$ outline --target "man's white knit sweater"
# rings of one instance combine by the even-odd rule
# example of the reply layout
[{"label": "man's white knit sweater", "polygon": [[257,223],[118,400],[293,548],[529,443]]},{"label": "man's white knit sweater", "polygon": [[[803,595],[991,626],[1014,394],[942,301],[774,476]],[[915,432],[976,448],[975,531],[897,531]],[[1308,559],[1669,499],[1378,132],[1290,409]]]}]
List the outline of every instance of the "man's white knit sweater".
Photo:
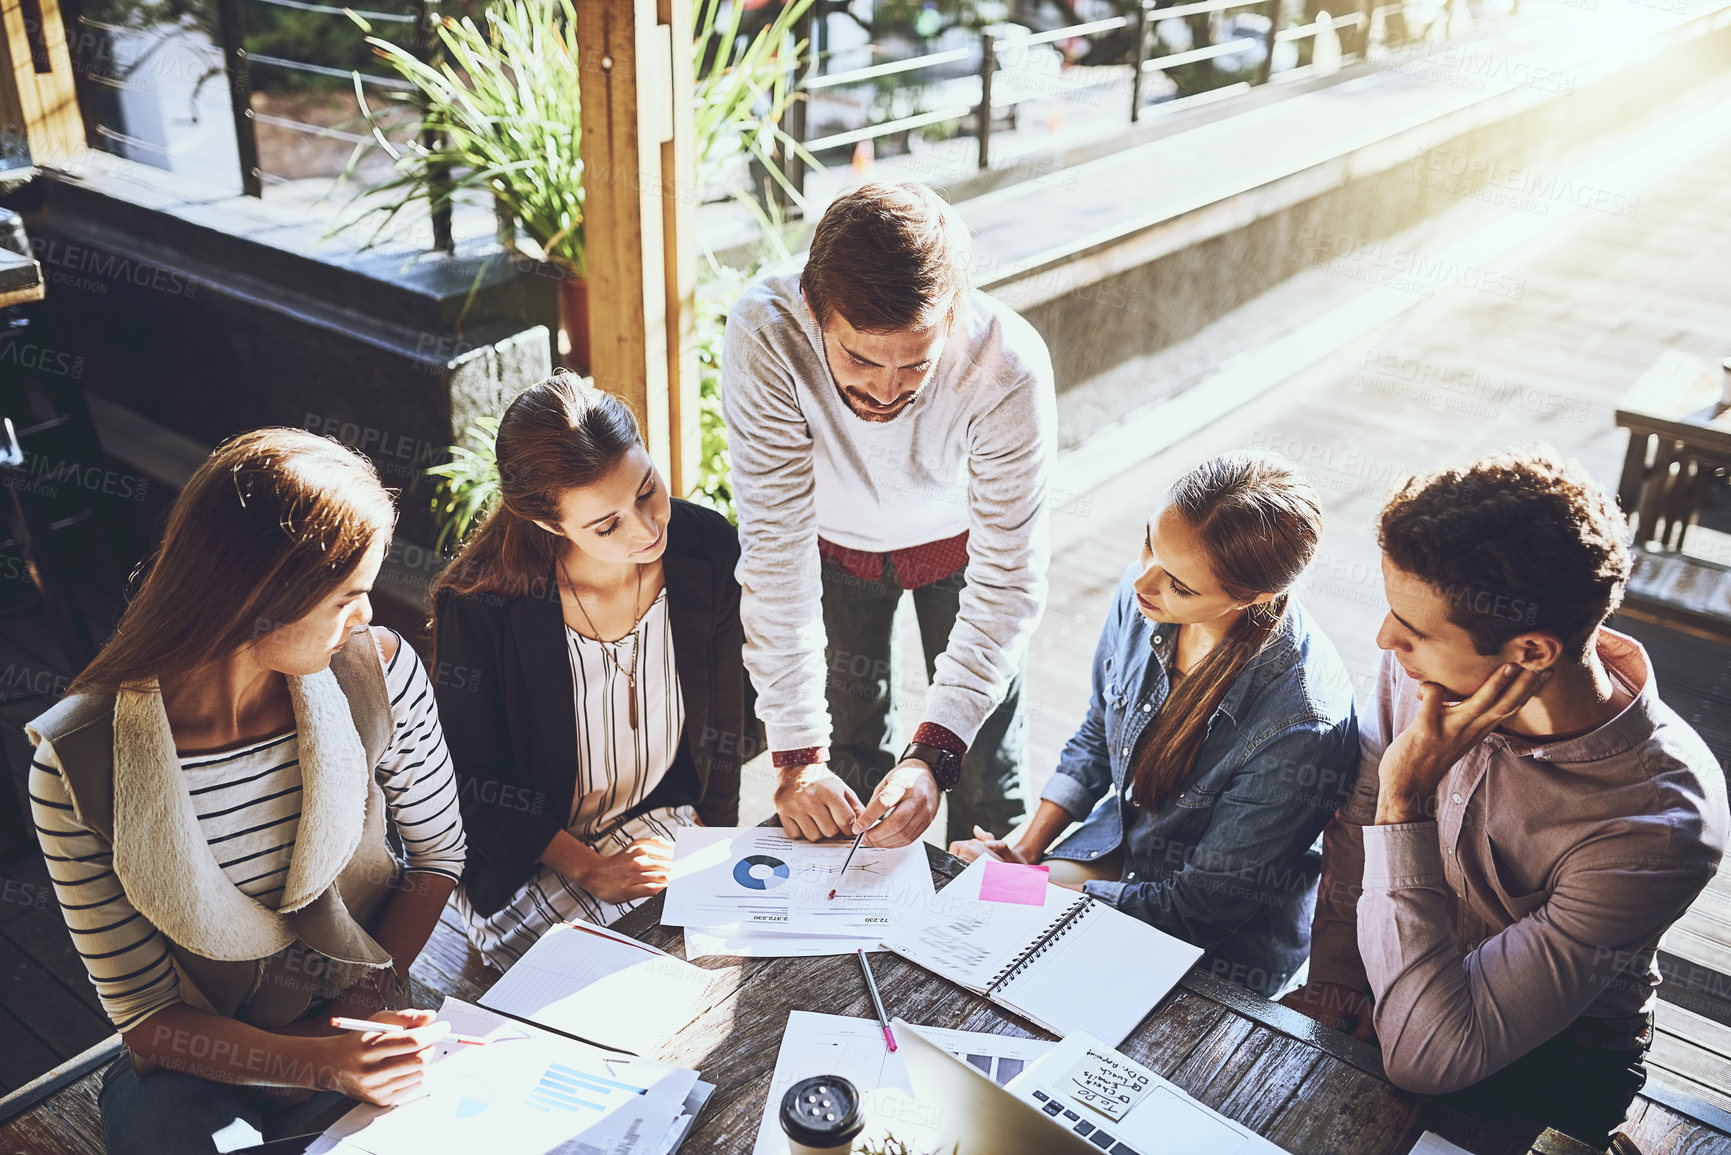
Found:
[{"label": "man's white knit sweater", "polygon": [[1008,690],[1045,603],[1048,556],[1045,509],[1055,449],[1055,387],[1044,341],[1024,319],[982,292],[971,293],[945,343],[934,375],[913,403],[888,422],[873,423],[856,416],[845,402],[824,358],[822,332],[800,294],[798,271],[763,277],[748,288],[729,314],[723,356],[723,391],[742,550],[738,567],[746,664],[754,682],[771,750],[826,746],[830,739],[817,537],[854,550],[886,552],[969,534],[966,580],[956,621],[925,704],[924,720],[947,728],[968,744]]}]

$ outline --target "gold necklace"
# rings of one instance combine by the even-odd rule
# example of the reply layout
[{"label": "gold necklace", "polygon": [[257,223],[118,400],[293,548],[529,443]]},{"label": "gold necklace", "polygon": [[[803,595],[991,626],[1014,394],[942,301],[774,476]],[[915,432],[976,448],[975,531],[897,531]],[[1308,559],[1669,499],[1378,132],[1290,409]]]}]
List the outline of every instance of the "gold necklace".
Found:
[{"label": "gold necklace", "polygon": [[636,629],[642,620],[636,615],[641,593],[642,563],[638,563],[632,611],[634,621],[629,634],[633,643],[632,663],[630,669],[626,669],[611,648],[624,640],[623,636],[611,642],[604,641],[580,600],[575,583],[571,579],[561,557],[558,564],[567,586],[594,638],[600,646],[603,655],[626,681],[628,692],[628,723],[633,732],[639,728],[636,672],[641,641]]}]

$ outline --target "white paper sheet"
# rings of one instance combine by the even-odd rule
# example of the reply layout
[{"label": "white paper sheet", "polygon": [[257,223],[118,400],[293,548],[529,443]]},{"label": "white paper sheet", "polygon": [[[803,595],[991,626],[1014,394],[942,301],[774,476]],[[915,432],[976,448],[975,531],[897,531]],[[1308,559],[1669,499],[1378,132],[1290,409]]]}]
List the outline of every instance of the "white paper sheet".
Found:
[{"label": "white paper sheet", "polygon": [[1470,1152],[1432,1132],[1427,1131],[1422,1134],[1412,1150],[1411,1155],[1471,1155]]},{"label": "white paper sheet", "polygon": [[[793,1011],[784,1032],[753,1155],[786,1155],[788,1147],[777,1117],[782,1096],[797,1081],[815,1075],[838,1075],[855,1084],[865,1098],[866,1138],[881,1137],[885,1122],[906,1121],[917,1109],[909,1076],[899,1054],[888,1052],[880,1024],[872,1019]],[[943,1028],[920,1027],[927,1037],[1004,1085],[1056,1045],[1048,1041]]]},{"label": "white paper sheet", "polygon": [[776,828],[681,827],[676,836],[674,859],[661,920],[663,925],[704,928],[729,927],[794,934],[852,937],[880,937],[896,909],[931,901],[934,891],[923,843],[892,849],[859,848],[842,874],[852,840],[816,843],[790,838]]},{"label": "white paper sheet", "polygon": [[[998,989],[998,999],[1060,1035],[1082,1030],[1115,1045],[1122,1042],[1201,957],[1202,949],[1094,901],[1065,930]],[[1113,970],[1114,982],[1094,981],[1102,966]]]},{"label": "white paper sheet", "polygon": [[536,1155],[564,1148],[573,1139],[610,1155],[656,1155],[697,1080],[697,1072],[641,1059],[620,1056],[522,1024],[460,1000],[447,998],[438,1015],[456,1033],[486,1038],[486,1046],[440,1043],[425,1076],[425,1096],[389,1109],[360,1105],[339,1120],[309,1150],[308,1155],[423,1155],[431,1151],[484,1151],[491,1155]]},{"label": "white paper sheet", "polygon": [[713,975],[615,932],[583,924],[552,926],[481,999],[482,1005],[603,1046],[653,1056],[702,1009]]},{"label": "white paper sheet", "polygon": [[685,957],[690,960],[714,956],[759,957],[810,957],[851,954],[860,949],[875,953],[884,949],[878,937],[799,935],[758,932],[744,926],[702,928],[684,927]]},{"label": "white paper sheet", "polygon": [[[885,945],[926,968],[972,989],[984,991],[1010,963],[1074,908],[1089,901],[1084,895],[1047,883],[1044,906],[982,901],[980,897],[987,858],[978,859],[930,901],[906,905],[883,935]],[[1109,991],[1112,984],[1096,984]]]}]

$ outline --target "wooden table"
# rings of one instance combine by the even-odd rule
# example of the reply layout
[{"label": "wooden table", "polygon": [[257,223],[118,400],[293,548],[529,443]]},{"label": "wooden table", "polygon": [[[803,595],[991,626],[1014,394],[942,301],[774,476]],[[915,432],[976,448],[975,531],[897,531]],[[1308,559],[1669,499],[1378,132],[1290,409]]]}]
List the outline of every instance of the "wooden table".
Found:
[{"label": "wooden table", "polygon": [[[1263,1134],[1294,1155],[1406,1155],[1423,1129],[1434,1130],[1478,1155],[1520,1155],[1528,1143],[1394,1087],[1383,1078],[1378,1051],[1198,969],[1192,971],[1119,1048],[1213,1107]],[[702,1013],[659,1058],[692,1067],[718,1086],[681,1155],[726,1155],[751,1151],[789,1011],[799,1009],[870,1018],[872,1011],[853,958],[844,956],[800,959],[707,958],[697,964],[721,974]],[[986,1001],[893,955],[877,955],[873,965],[887,1009],[911,1022],[1025,1036],[1043,1034]],[[98,1073],[67,1086],[0,1129],[0,1155],[83,1155],[102,1151],[95,1099]],[[414,969],[421,1005],[436,1005],[444,992],[473,1001],[498,976],[478,962],[449,913]],[[1626,1128],[1646,1155],[1731,1155],[1731,1137],[1684,1114],[1690,1105],[1640,1099]],[[656,898],[620,921],[618,929],[682,956],[682,931],[658,925],[661,902]],[[959,860],[928,846],[935,884],[942,887],[963,868]]]}]

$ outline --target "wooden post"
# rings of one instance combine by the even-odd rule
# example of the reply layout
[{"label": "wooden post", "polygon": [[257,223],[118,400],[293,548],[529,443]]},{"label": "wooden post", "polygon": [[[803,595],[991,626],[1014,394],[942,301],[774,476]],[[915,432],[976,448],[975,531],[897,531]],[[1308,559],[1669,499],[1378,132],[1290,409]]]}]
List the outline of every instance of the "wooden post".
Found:
[{"label": "wooden post", "polygon": [[590,324],[591,372],[597,385],[627,397],[642,423],[649,452],[677,495],[687,493],[696,480],[698,411],[695,337],[693,329],[694,261],[688,228],[695,188],[690,96],[692,90],[691,29],[688,0],[587,0],[577,5],[584,176],[584,230]]},{"label": "wooden post", "polygon": [[84,131],[75,93],[73,68],[57,0],[0,0],[0,37],[4,40],[8,67],[0,72],[0,115],[8,152],[21,138],[28,146],[33,164],[40,166],[62,165],[79,157],[85,150]]},{"label": "wooden post", "polygon": [[690,0],[658,0],[658,18],[671,29],[671,137],[661,144],[663,182],[662,211],[669,436],[669,484],[674,494],[688,494],[698,485],[701,448],[698,347],[695,320],[696,267],[695,220],[698,196],[693,101],[678,96],[694,91],[693,26]]}]

